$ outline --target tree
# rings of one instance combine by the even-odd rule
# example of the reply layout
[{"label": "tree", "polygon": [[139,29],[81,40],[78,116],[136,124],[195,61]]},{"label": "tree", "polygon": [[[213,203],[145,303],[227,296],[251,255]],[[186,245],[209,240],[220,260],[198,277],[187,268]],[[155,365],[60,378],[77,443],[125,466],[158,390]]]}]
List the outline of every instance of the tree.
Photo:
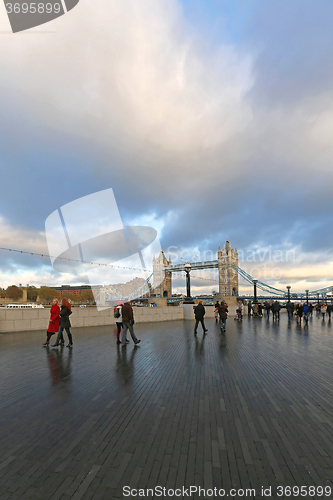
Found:
[{"label": "tree", "polygon": [[14,285],[8,287],[5,293],[6,297],[14,300],[18,300],[18,299],[22,298],[23,294],[23,290],[18,287]]},{"label": "tree", "polygon": [[60,295],[59,291],[50,288],[45,286],[42,286],[38,291],[38,295],[39,301],[45,303],[50,304],[54,298],[60,298]]},{"label": "tree", "polygon": [[86,289],[88,290],[83,290],[79,297],[81,302],[87,302],[94,301],[94,298],[93,293],[91,289]]},{"label": "tree", "polygon": [[38,289],[34,286],[28,286],[27,289],[27,296],[28,300],[35,301],[36,301],[38,294]]}]

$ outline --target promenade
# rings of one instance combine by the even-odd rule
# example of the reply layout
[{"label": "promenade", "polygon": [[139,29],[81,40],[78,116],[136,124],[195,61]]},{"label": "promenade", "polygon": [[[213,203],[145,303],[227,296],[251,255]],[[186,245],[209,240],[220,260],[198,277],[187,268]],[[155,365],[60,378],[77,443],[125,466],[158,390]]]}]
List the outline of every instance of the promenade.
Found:
[{"label": "promenade", "polygon": [[[126,348],[117,347],[113,327],[73,328],[74,349],[45,349],[40,345],[46,340],[43,332],[0,334],[0,499],[104,500],[135,498],[164,498],[135,490],[160,486],[172,491],[177,488],[188,488],[175,498],[199,498],[196,492],[188,496],[190,486],[205,488],[200,498],[212,498],[209,488],[223,489],[230,498],[267,498],[271,486],[271,498],[331,498],[333,453],[333,324],[314,315],[307,328],[299,327],[294,319],[288,327],[286,314],[282,314],[280,323],[245,316],[242,323],[228,318],[226,332],[223,336],[212,318],[207,320],[208,333],[204,336],[199,325],[197,337],[193,335],[194,322],[183,320],[135,325],[135,332],[142,342],[135,348],[132,341]],[[280,487],[303,487],[302,493],[291,495]],[[255,495],[246,493],[246,489],[255,489]]]}]

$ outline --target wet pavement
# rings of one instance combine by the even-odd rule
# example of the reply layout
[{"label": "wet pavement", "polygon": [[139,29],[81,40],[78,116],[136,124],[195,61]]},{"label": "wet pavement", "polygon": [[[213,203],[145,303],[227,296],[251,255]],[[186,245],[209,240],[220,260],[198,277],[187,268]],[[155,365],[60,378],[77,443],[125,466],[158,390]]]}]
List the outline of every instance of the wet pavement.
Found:
[{"label": "wet pavement", "polygon": [[[131,341],[125,349],[116,345],[114,327],[73,329],[74,348],[42,348],[43,332],[0,335],[0,499],[94,499],[143,498],[160,498],[157,490],[147,493],[146,488],[166,487],[164,498],[199,498],[192,486],[203,488],[200,498],[213,498],[210,488],[215,488],[216,498],[227,496],[243,499],[246,489],[255,489],[247,498],[266,498],[271,487],[271,498],[331,498],[333,457],[333,325],[314,316],[307,327],[299,327],[294,319],[290,324],[283,313],[279,323],[263,318],[244,318],[243,323],[228,319],[226,333],[222,334],[212,318],[207,320],[208,333],[204,336],[199,325],[197,337],[193,333],[194,321],[177,321],[134,325],[141,342],[137,347]],[[304,488],[289,495],[288,487]]]}]

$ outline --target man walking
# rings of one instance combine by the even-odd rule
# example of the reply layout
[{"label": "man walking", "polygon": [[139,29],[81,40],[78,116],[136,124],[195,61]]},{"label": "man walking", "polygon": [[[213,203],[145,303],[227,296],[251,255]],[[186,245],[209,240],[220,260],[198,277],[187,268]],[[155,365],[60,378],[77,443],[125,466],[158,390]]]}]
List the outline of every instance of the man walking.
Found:
[{"label": "man walking", "polygon": [[288,314],[288,320],[291,320],[292,316],[293,307],[291,302],[289,302],[291,301],[287,302],[286,307]]},{"label": "man walking", "polygon": [[281,307],[278,301],[275,301],[273,304],[272,308],[273,312],[273,319],[280,321],[280,311]]},{"label": "man walking", "polygon": [[197,328],[200,321],[205,334],[208,330],[205,326],[204,321],[205,309],[201,302],[199,302],[197,306],[194,309],[195,316],[196,322],[194,330],[194,334],[196,335],[197,333]]},{"label": "man walking", "polygon": [[133,341],[136,346],[139,342],[140,344],[140,339],[137,339],[133,329],[134,322],[134,318],[132,306],[130,304],[130,300],[128,300],[122,307],[122,320],[123,326],[122,343],[122,347],[126,347],[126,339],[127,329],[129,330]]},{"label": "man walking", "polygon": [[308,303],[306,302],[303,307],[303,314],[305,325],[308,325]]}]

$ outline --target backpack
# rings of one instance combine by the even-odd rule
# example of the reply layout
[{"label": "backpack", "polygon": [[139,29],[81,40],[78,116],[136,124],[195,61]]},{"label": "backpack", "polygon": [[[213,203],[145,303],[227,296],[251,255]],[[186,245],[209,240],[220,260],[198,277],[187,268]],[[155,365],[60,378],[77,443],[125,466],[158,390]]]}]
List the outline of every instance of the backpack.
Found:
[{"label": "backpack", "polygon": [[114,312],[114,318],[119,318],[120,316],[120,312],[118,307],[115,307]]}]

